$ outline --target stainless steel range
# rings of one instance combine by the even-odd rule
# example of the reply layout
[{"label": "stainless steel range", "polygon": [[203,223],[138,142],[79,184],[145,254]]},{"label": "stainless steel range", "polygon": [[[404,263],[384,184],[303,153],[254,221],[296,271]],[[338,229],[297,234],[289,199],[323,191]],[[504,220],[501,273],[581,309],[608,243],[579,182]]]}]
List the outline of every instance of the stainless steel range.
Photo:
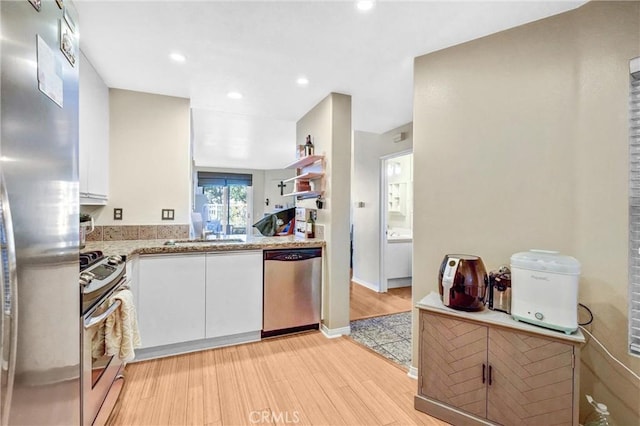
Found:
[{"label": "stainless steel range", "polygon": [[119,357],[105,354],[105,323],[108,317],[114,314],[120,305],[120,300],[111,301],[111,296],[126,286],[126,265],[123,258],[119,256],[104,257],[101,251],[80,254],[80,284],[82,292],[82,320],[81,361],[82,377],[81,381],[82,425],[104,424],[107,420],[124,382],[124,378],[121,373],[124,364]]}]

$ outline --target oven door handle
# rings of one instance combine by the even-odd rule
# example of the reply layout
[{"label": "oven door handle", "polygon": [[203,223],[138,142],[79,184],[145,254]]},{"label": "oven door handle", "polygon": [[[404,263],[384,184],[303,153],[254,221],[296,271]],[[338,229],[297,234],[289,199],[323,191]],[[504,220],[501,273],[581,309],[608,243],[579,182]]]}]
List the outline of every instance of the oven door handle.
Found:
[{"label": "oven door handle", "polygon": [[114,313],[117,308],[121,305],[121,300],[116,300],[106,311],[99,315],[94,317],[95,316],[88,317],[84,322],[84,328],[89,329],[94,326],[98,324]]}]

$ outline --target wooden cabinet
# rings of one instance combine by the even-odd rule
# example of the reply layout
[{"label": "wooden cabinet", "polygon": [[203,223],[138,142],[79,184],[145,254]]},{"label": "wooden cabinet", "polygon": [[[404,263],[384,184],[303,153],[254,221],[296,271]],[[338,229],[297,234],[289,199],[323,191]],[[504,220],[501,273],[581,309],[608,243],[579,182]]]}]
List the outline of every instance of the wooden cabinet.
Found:
[{"label": "wooden cabinet", "polygon": [[247,252],[215,253],[206,253],[206,338],[236,335],[244,333],[256,332],[258,338],[262,327],[262,251],[245,251]]},{"label": "wooden cabinet", "polygon": [[196,340],[205,338],[205,254],[185,254],[176,255],[141,256],[139,264],[138,319],[139,329],[143,348],[147,348]]},{"label": "wooden cabinet", "polygon": [[320,155],[310,155],[301,158],[290,164],[284,167],[287,169],[296,169],[296,176],[283,182],[294,182],[294,191],[284,196],[294,196],[300,199],[321,197],[324,191],[324,156]]},{"label": "wooden cabinet", "polygon": [[109,90],[91,64],[81,51],[80,57],[79,92],[79,180],[80,204],[87,205],[102,205],[107,203],[109,187]]},{"label": "wooden cabinet", "polygon": [[542,334],[503,327],[494,323],[465,319],[439,312],[420,309],[418,394],[415,399],[415,408],[454,424],[487,424],[518,425],[578,425],[578,370],[575,366],[575,360],[579,358],[579,342],[550,337],[548,333]]}]

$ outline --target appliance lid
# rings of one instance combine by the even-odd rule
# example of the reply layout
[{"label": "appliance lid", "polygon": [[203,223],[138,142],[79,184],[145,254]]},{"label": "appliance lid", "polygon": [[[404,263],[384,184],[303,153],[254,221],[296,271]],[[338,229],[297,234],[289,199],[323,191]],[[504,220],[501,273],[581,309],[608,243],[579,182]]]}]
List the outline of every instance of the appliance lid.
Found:
[{"label": "appliance lid", "polygon": [[562,255],[557,251],[533,249],[528,251],[516,253],[511,256],[511,267],[540,271],[544,271],[568,274],[580,274],[581,270],[581,266],[577,259],[566,255]]},{"label": "appliance lid", "polygon": [[480,257],[475,255],[459,254],[448,254],[447,253],[446,258],[452,258],[461,260],[472,261],[476,261],[480,259]]}]

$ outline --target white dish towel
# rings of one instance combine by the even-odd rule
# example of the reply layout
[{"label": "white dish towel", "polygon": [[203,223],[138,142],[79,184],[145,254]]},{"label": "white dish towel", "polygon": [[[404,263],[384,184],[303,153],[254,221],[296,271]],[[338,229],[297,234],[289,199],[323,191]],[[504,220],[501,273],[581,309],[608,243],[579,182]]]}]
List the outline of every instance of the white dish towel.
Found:
[{"label": "white dish towel", "polygon": [[133,360],[135,356],[134,348],[139,348],[141,344],[138,327],[136,311],[132,292],[127,289],[116,292],[110,299],[110,304],[115,303],[118,299],[121,303],[114,313],[107,318],[105,322],[105,353],[108,355],[117,355],[122,361],[127,362]]}]

